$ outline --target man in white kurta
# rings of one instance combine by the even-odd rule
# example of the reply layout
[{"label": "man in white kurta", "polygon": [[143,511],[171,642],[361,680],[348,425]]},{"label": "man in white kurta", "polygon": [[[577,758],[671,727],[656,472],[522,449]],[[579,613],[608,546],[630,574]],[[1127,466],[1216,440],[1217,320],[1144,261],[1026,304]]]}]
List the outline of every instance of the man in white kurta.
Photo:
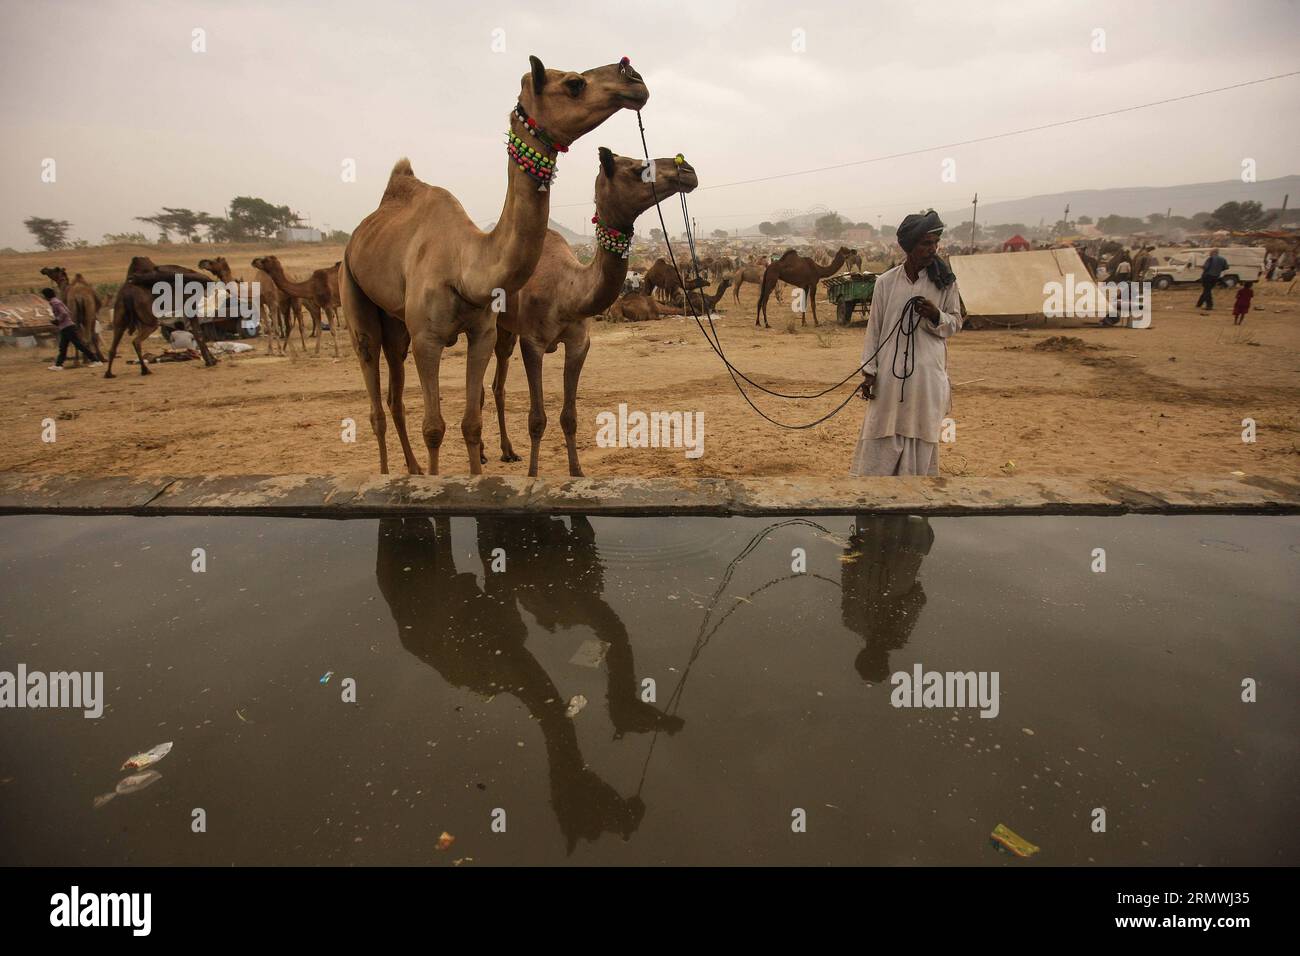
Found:
[{"label": "man in white kurta", "polygon": [[[852,459],[850,475],[938,475],[938,445],[942,421],[950,411],[950,384],[946,369],[947,339],[962,327],[960,296],[952,273],[937,258],[938,240],[944,226],[932,210],[925,214],[908,216],[898,230],[898,242],[908,254],[904,262],[876,279],[863,353],[864,371],[863,396],[869,399],[867,413]],[[910,346],[916,360],[909,376],[904,379],[906,339],[893,333],[908,302],[917,295],[925,299],[906,322],[917,321]]]}]

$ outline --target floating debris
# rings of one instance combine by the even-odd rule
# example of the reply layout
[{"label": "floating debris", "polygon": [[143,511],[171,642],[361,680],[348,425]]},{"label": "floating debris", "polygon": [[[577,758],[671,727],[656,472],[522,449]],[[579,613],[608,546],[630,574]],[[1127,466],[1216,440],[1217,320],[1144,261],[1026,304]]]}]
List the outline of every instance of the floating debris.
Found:
[{"label": "floating debris", "polygon": [[158,763],[170,752],[173,746],[173,742],[165,742],[154,747],[149,750],[131,757],[119,768],[123,770],[140,770]]},{"label": "floating debris", "polygon": [[572,697],[568,704],[564,715],[569,718],[574,718],[587,706],[588,700],[584,695],[579,694]]},{"label": "floating debris", "polygon": [[96,796],[93,802],[94,809],[99,809],[119,795],[128,795],[139,792],[161,779],[161,774],[156,771],[151,770],[129,776],[118,783],[114,791]]},{"label": "floating debris", "polygon": [[455,843],[455,837],[444,830],[440,836],[436,846],[436,850],[443,851],[447,850]]},{"label": "floating debris", "polygon": [[591,668],[598,668],[603,661],[609,645],[605,642],[597,640],[586,640],[580,645],[575,653],[570,659],[570,663]]},{"label": "floating debris", "polygon": [[319,679],[319,683],[323,685],[328,684],[334,673],[333,671],[328,671]]},{"label": "floating debris", "polygon": [[1039,852],[1040,848],[1017,834],[1002,824],[998,824],[990,835],[995,846],[1005,849],[1020,858],[1027,858]]}]

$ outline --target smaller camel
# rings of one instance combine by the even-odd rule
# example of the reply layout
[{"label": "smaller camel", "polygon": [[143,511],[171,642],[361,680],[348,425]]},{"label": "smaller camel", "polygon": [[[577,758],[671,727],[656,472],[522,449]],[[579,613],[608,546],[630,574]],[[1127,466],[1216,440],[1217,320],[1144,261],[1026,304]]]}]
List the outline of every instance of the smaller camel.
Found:
[{"label": "smaller camel", "polygon": [[686,294],[695,315],[706,316],[713,313],[716,305],[732,282],[730,276],[721,280],[714,294],[710,295],[701,291],[693,291]]},{"label": "smaller camel", "polygon": [[[67,307],[77,327],[81,340],[98,360],[103,361],[102,347],[95,329],[96,318],[103,303],[94,288],[79,273],[70,281],[66,271],[62,266],[41,268],[40,272],[55,283],[59,298]],[[74,362],[81,364],[81,353],[74,350]]]},{"label": "smaller camel", "polygon": [[[731,276],[732,282],[732,289],[734,301],[738,304],[740,300],[739,293],[741,286],[747,281],[758,285],[761,289],[764,275],[767,265],[762,263],[752,263],[735,269]],[[783,303],[782,292],[779,285],[774,290],[777,303]]]},{"label": "smaller camel", "polygon": [[[315,271],[305,280],[292,280],[286,274],[277,256],[272,255],[255,258],[252,262],[253,266],[267,273],[282,294],[298,299],[306,306],[318,330],[322,313],[330,314],[332,308],[330,291],[324,269]],[[336,359],[339,355],[336,331],[337,319],[330,321],[330,330]],[[322,335],[318,332],[314,354],[319,355]],[[299,326],[301,339],[303,332],[301,320]],[[305,338],[302,345],[305,352]],[[337,278],[337,268],[333,272]]]},{"label": "smaller camel", "polygon": [[[120,341],[127,331],[132,332],[132,344],[137,355],[142,376],[152,374],[145,361],[140,344],[159,327],[161,313],[151,290],[157,282],[171,284],[179,274],[183,282],[197,282],[206,285],[210,280],[210,276],[175,265],[156,265],[147,257],[132,257],[125,280],[119,288],[113,305],[113,333],[104,378],[114,378],[112,367]],[[185,324],[197,342],[205,364],[210,367],[216,364],[209,351],[196,318],[191,315],[184,315]]]},{"label": "smaller camel", "polygon": [[652,297],[642,293],[628,293],[617,300],[610,306],[607,312],[608,317],[615,320],[632,322],[657,320],[666,315],[685,315],[685,308],[659,302]]},{"label": "smaller camel", "polygon": [[802,324],[806,326],[807,306],[811,301],[814,326],[818,325],[816,310],[816,289],[820,280],[836,273],[846,259],[857,251],[846,247],[840,247],[828,265],[819,265],[812,259],[800,255],[793,250],[789,250],[777,261],[768,266],[765,272],[756,315],[756,328],[761,322],[764,328],[770,328],[766,315],[768,299],[779,280],[785,281],[803,292]]},{"label": "smaller camel", "polygon": [[676,272],[664,258],[660,257],[656,259],[653,265],[647,270],[643,279],[643,286],[644,294],[648,296],[656,293],[660,301],[667,301],[681,291],[681,282]]},{"label": "smaller camel", "polygon": [[[285,323],[287,327],[289,303],[281,294],[269,276],[259,270],[254,279],[257,288],[255,297],[251,287],[247,293],[247,298],[241,302],[240,314],[244,315],[252,309],[253,303],[257,303],[261,322],[268,335],[269,342],[268,353],[274,355],[275,331],[278,327],[278,316],[282,307],[286,313]],[[198,267],[209,272],[224,284],[238,284],[243,282],[242,278],[235,278],[225,257],[199,259]]]}]

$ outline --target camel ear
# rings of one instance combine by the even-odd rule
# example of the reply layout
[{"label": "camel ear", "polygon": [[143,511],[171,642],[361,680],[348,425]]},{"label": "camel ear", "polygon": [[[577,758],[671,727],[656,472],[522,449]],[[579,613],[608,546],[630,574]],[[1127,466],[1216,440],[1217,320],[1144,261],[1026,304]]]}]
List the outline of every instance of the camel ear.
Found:
[{"label": "camel ear", "polygon": [[533,87],[535,94],[540,94],[545,86],[547,80],[546,75],[546,69],[543,63],[535,56],[530,55],[529,59],[531,67]]},{"label": "camel ear", "polygon": [[615,157],[611,150],[603,146],[598,149],[600,164],[605,176],[609,178],[613,177],[615,173]]}]

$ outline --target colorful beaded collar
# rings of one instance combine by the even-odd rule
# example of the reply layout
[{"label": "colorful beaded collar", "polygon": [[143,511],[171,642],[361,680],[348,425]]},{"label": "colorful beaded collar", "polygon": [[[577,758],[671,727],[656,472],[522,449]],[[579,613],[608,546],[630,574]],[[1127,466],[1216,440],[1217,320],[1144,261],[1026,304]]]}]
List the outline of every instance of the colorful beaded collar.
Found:
[{"label": "colorful beaded collar", "polygon": [[[539,183],[539,191],[545,191],[557,174],[555,157],[547,154],[530,143],[525,141],[511,130],[507,130],[507,153],[520,169]],[[567,152],[569,147],[558,143],[539,126],[534,118],[529,116],[521,104],[517,103],[512,115],[517,116],[527,131],[531,139],[535,139],[540,146],[553,153]]]},{"label": "colorful beaded collar", "polygon": [[592,217],[592,223],[596,225],[595,234],[596,244],[607,251],[622,258],[628,258],[634,235],[633,231],[622,232],[618,230],[609,228],[600,223],[598,215]]}]

